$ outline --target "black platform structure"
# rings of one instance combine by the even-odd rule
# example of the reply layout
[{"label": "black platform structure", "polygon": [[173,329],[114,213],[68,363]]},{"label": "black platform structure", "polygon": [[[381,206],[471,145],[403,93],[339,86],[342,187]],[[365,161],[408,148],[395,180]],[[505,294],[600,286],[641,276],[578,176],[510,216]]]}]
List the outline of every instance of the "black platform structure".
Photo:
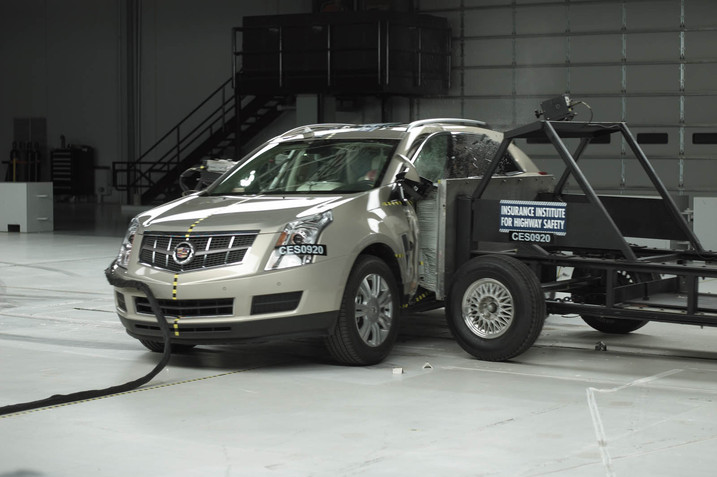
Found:
[{"label": "black platform structure", "polygon": [[415,97],[447,94],[450,84],[451,34],[447,19],[408,12],[380,11],[352,11],[325,13],[245,17],[242,26],[232,30],[232,76],[135,160],[113,162],[113,186],[126,194],[127,203],[149,204],[169,200],[181,192],[178,184],[181,173],[209,158],[240,158],[245,151],[246,144],[279,117],[299,94],[316,94],[321,98],[332,97],[349,103],[366,96],[379,97],[382,101],[382,120],[386,120],[388,100],[394,96]]}]

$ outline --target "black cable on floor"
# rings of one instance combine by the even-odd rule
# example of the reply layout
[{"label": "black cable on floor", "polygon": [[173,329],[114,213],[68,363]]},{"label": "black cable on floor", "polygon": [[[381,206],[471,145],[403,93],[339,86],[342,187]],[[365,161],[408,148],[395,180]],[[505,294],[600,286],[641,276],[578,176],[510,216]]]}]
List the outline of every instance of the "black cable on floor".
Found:
[{"label": "black cable on floor", "polygon": [[55,395],[41,400],[4,406],[0,408],[0,416],[15,413],[46,407],[54,406],[103,397],[114,394],[131,391],[151,381],[167,364],[171,356],[171,345],[170,340],[171,332],[169,326],[158,302],[151,290],[146,284],[135,280],[127,280],[116,276],[113,272],[116,267],[115,261],[105,271],[105,275],[109,283],[114,286],[124,288],[135,288],[146,295],[158,323],[164,339],[164,346],[163,355],[159,363],[148,374],[135,380],[119,385],[109,387],[104,389],[83,391],[64,395]]}]

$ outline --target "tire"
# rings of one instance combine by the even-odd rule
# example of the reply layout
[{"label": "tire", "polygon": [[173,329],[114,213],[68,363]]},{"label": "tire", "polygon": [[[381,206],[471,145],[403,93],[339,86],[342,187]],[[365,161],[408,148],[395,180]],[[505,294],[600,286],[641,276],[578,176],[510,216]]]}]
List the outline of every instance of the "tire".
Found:
[{"label": "tire", "polygon": [[584,322],[594,329],[601,332],[609,334],[626,334],[634,331],[646,325],[648,322],[647,320],[625,319],[617,319],[604,317],[585,315],[580,315]]},{"label": "tire", "polygon": [[[143,339],[139,339],[140,343],[144,346],[149,350],[153,352],[164,353],[164,342],[160,341],[147,340]],[[191,350],[196,346],[193,344],[181,344],[171,343],[171,353],[184,353]]]},{"label": "tire", "polygon": [[[634,331],[646,325],[649,321],[634,319],[619,319],[589,315],[580,315],[584,322],[594,329],[601,332],[609,334],[626,334]],[[640,273],[633,274],[625,271],[619,271],[617,277],[617,285],[623,285],[651,280],[652,276],[650,274]],[[601,304],[598,299],[573,294],[573,301],[578,301],[586,303]],[[589,271],[577,268],[573,272],[573,277],[580,277],[589,275]]]},{"label": "tire", "polygon": [[372,365],[380,362],[390,353],[398,333],[399,323],[399,295],[395,277],[384,261],[372,256],[359,256],[350,274],[343,294],[341,306],[337,323],[332,333],[326,340],[326,345],[333,358],[338,362],[345,365]]},{"label": "tire", "polygon": [[446,306],[446,316],[449,328],[459,345],[468,353],[479,359],[489,361],[504,361],[516,357],[532,346],[542,330],[546,314],[545,300],[539,280],[529,267],[513,257],[498,255],[486,255],[471,260],[459,268],[455,275]]}]

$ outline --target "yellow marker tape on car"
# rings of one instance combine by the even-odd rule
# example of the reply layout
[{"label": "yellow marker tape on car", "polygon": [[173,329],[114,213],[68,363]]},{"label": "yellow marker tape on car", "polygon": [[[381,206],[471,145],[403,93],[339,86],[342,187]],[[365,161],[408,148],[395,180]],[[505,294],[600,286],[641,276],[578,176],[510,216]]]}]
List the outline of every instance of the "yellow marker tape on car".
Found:
[{"label": "yellow marker tape on car", "polygon": [[[172,296],[172,300],[177,300],[177,289],[179,273],[174,275],[173,285]],[[176,317],[173,326],[175,336],[179,336],[179,330],[178,325],[179,317]]]},{"label": "yellow marker tape on car", "polygon": [[[177,300],[177,293],[178,285],[179,273],[175,273],[173,279],[172,296],[172,300]],[[204,218],[201,218],[196,221],[190,226],[185,235],[185,239],[189,239],[190,236],[193,230]],[[174,335],[179,337],[179,328],[178,324],[181,317],[176,317],[173,324]]]},{"label": "yellow marker tape on car", "polygon": [[426,298],[431,294],[427,292],[423,293],[422,294],[415,297],[415,302],[418,302]]},{"label": "yellow marker tape on car", "polygon": [[173,300],[177,300],[177,290],[178,280],[179,274],[175,274],[174,277],[173,281],[172,298]]},{"label": "yellow marker tape on car", "polygon": [[207,217],[203,218],[202,218],[193,223],[189,228],[186,234],[185,233],[185,238],[187,238],[188,239],[191,233],[196,226],[202,221]]}]

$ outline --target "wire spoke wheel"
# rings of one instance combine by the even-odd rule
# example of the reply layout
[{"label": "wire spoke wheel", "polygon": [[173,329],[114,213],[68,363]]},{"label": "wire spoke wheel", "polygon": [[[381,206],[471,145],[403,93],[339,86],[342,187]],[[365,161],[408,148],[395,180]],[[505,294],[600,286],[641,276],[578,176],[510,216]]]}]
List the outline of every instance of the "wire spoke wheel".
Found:
[{"label": "wire spoke wheel", "polygon": [[466,351],[477,358],[489,361],[503,361],[511,359],[526,351],[535,341],[541,332],[546,313],[545,302],[540,282],[533,270],[515,257],[502,255],[482,255],[466,262],[456,271],[446,304],[446,317],[448,326],[459,345]]},{"label": "wire spoke wheel", "polygon": [[462,300],[462,314],[467,327],[480,338],[493,339],[502,335],[509,329],[514,318],[514,302],[510,291],[501,283],[493,279],[485,278],[477,281],[467,288]]}]

